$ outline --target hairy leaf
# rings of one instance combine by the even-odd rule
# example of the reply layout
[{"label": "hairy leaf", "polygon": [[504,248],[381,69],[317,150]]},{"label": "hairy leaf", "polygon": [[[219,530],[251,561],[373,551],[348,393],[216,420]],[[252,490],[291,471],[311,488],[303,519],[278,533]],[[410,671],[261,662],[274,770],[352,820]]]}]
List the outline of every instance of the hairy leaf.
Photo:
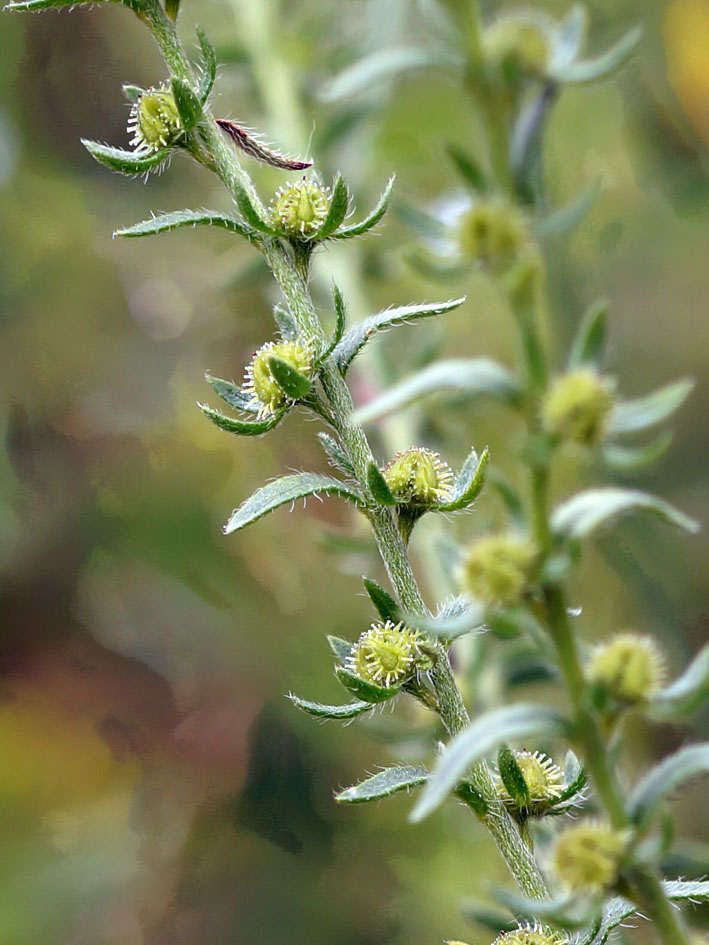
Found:
[{"label": "hairy leaf", "polygon": [[576,59],[581,49],[586,29],[586,12],[582,4],[575,4],[564,18],[554,38],[550,69],[555,70],[567,67]]},{"label": "hairy leaf", "polygon": [[608,428],[610,434],[634,433],[655,425],[663,421],[673,414],[685,401],[694,386],[694,381],[690,378],[685,378],[668,385],[644,397],[618,404],[612,414]]},{"label": "hairy leaf", "polygon": [[332,355],[336,347],[341,340],[344,333],[346,320],[346,310],[343,295],[337,286],[333,284],[332,290],[335,314],[335,328],[332,337],[324,350],[318,358],[318,364],[322,364],[326,359]]},{"label": "hairy leaf", "polygon": [[[53,8],[93,4],[102,0],[13,0],[5,5],[4,10],[19,12],[33,12]],[[146,10],[150,4],[150,0],[103,0],[105,2],[118,3],[126,6],[137,13]]]},{"label": "hairy leaf", "polygon": [[173,94],[182,125],[185,131],[190,132],[195,128],[202,115],[202,102],[185,81],[172,77],[171,84]]},{"label": "hairy leaf", "polygon": [[572,232],[583,220],[595,205],[600,197],[602,189],[601,181],[598,180],[585,189],[580,195],[564,206],[553,212],[538,224],[535,228],[536,233],[543,239],[563,237]]},{"label": "hairy leaf", "polygon": [[320,228],[314,236],[315,239],[324,239],[330,236],[340,227],[346,216],[349,204],[349,191],[342,177],[338,174],[334,182],[330,204],[327,215]]},{"label": "hairy leaf", "polygon": [[593,488],[576,494],[556,508],[552,513],[551,522],[553,531],[562,536],[574,539],[584,538],[600,527],[609,524],[627,512],[646,511],[657,515],[666,521],[690,532],[696,532],[699,527],[698,523],[682,513],[665,500],[639,491],[614,487]]},{"label": "hairy leaf", "polygon": [[549,71],[552,78],[561,83],[572,84],[588,83],[610,75],[627,61],[640,40],[643,32],[642,27],[636,26],[628,31],[620,40],[604,53],[591,59],[573,62],[561,67],[551,67]]},{"label": "hairy leaf", "polygon": [[673,437],[671,431],[664,431],[649,443],[639,447],[622,446],[618,444],[610,443],[605,444],[603,448],[603,456],[605,463],[611,468],[623,472],[636,470],[654,462],[664,454],[671,444]]},{"label": "hairy leaf", "polygon": [[254,206],[248,193],[241,183],[235,179],[234,184],[235,194],[237,206],[246,223],[255,230],[271,235],[279,235],[277,231],[266,222]]},{"label": "hairy leaf", "polygon": [[551,709],[542,706],[518,704],[490,711],[478,717],[471,725],[452,740],[441,755],[436,768],[432,774],[422,796],[413,810],[410,819],[415,822],[420,821],[442,803],[446,796],[464,776],[466,771],[474,764],[507,740],[522,739],[534,737],[562,735],[568,731],[568,723],[563,717]]},{"label": "hairy leaf", "polygon": [[339,229],[333,236],[333,238],[340,239],[346,239],[362,235],[377,224],[385,214],[389,204],[396,175],[392,175],[387,184],[376,205],[369,215],[359,222]]},{"label": "hairy leaf", "polygon": [[352,804],[363,803],[387,797],[397,792],[421,785],[425,782],[428,776],[428,772],[423,766],[397,766],[388,768],[345,790],[338,792],[335,796],[335,800],[341,803]]},{"label": "hairy leaf", "polygon": [[307,713],[316,717],[326,719],[351,719],[373,708],[370,702],[356,701],[345,705],[331,706],[302,699],[291,692],[288,697],[295,706]]},{"label": "hairy leaf", "polygon": [[407,624],[413,628],[421,630],[433,636],[445,638],[449,642],[462,635],[475,631],[479,632],[484,631],[485,608],[476,602],[464,597],[458,597],[447,603],[436,616],[431,617],[415,614],[405,614],[404,618]]},{"label": "hairy leaf", "polygon": [[523,808],[530,805],[530,796],[528,787],[514,753],[506,744],[501,744],[498,750],[497,761],[498,772],[508,794],[517,807]]},{"label": "hairy leaf", "polygon": [[378,504],[388,506],[395,506],[400,504],[398,499],[393,495],[382,473],[374,461],[370,461],[367,468],[367,485],[372,496]]},{"label": "hairy leaf", "polygon": [[253,402],[251,394],[242,391],[241,388],[231,382],[206,374],[205,379],[213,389],[226,403],[235,408],[242,411],[254,414],[258,413],[258,406]]},{"label": "hairy leaf", "polygon": [[350,641],[331,635],[327,635],[327,641],[333,653],[341,663],[344,663],[350,654],[352,649],[352,644]]},{"label": "hairy leaf", "polygon": [[577,907],[579,900],[578,895],[561,895],[552,899],[542,900],[526,898],[515,891],[497,887],[494,891],[495,898],[522,919],[529,919],[545,921],[551,923],[555,927],[571,931],[581,928],[589,923],[598,910],[598,906],[586,903],[586,908],[580,913]]},{"label": "hairy leaf", "polygon": [[389,594],[374,581],[368,578],[364,578],[363,581],[365,589],[379,615],[383,621],[389,620],[396,624],[401,620],[401,611],[399,606],[392,596]]},{"label": "hairy leaf", "polygon": [[628,811],[633,821],[640,827],[646,826],[663,801],[671,795],[680,784],[698,775],[709,773],[709,742],[684,747],[658,764],[640,781],[631,794]]},{"label": "hairy leaf", "polygon": [[451,58],[424,48],[408,47],[390,47],[376,51],[355,62],[322,86],[319,95],[322,101],[333,102],[362,92],[378,82],[397,77],[406,71],[437,65],[451,65]]},{"label": "hairy leaf", "polygon": [[320,474],[305,472],[283,477],[271,482],[259,489],[238,508],[233,513],[224,529],[225,534],[230,534],[252,523],[280,506],[294,502],[298,499],[321,494],[338,496],[360,506],[362,502],[360,494],[353,486]]},{"label": "hairy leaf", "polygon": [[345,452],[331,435],[321,431],[317,435],[330,464],[348,476],[355,477],[355,470]]},{"label": "hairy leaf", "polygon": [[309,377],[302,374],[286,361],[275,356],[270,356],[268,362],[270,372],[285,395],[292,400],[298,400],[306,396],[311,389],[312,383]]},{"label": "hairy leaf", "polygon": [[169,157],[171,152],[167,149],[158,151],[154,154],[138,156],[135,152],[113,147],[86,139],[81,139],[81,142],[95,160],[112,170],[128,176],[137,176],[146,174],[159,168]]},{"label": "hairy leaf", "polygon": [[378,703],[386,701],[397,695],[402,685],[397,685],[390,687],[382,687],[363,679],[342,666],[336,666],[335,674],[344,687],[354,695],[361,699],[370,703]]},{"label": "hairy leaf", "polygon": [[202,104],[205,104],[210,94],[213,87],[216,75],[217,62],[215,50],[205,32],[201,27],[197,26],[196,31],[201,52],[202,60],[201,66],[202,70],[199,85],[199,97]]},{"label": "hairy leaf", "polygon": [[469,507],[475,500],[482,490],[485,480],[485,472],[489,459],[489,452],[486,448],[478,460],[475,450],[470,453],[463,466],[454,487],[452,499],[438,507],[443,511],[455,511]]},{"label": "hairy leaf", "polygon": [[298,337],[299,331],[298,324],[290,311],[286,308],[276,303],[273,308],[273,315],[280,332],[284,339],[294,339]]},{"label": "hairy leaf", "polygon": [[221,429],[227,432],[243,436],[259,436],[273,429],[283,418],[286,411],[281,410],[262,420],[242,420],[233,418],[223,414],[205,404],[197,404],[205,416]]},{"label": "hairy leaf", "polygon": [[[628,918],[636,913],[638,907],[621,897],[615,897],[604,905],[604,912],[600,923],[587,934],[579,936],[576,945],[605,945],[612,931],[617,928]],[[703,881],[663,881],[662,885],[665,893],[671,901],[706,901],[709,897],[709,882]]]},{"label": "hairy leaf", "polygon": [[255,236],[254,231],[240,222],[234,219],[215,211],[203,210],[183,210],[158,215],[152,218],[129,227],[123,228],[115,231],[114,236],[132,238],[158,234],[185,227],[212,226],[229,230],[250,239]]},{"label": "hairy leaf", "polygon": [[472,396],[487,395],[507,403],[516,401],[520,392],[519,384],[511,371],[491,359],[479,358],[468,360],[454,360],[437,362],[400,382],[358,410],[355,415],[356,422],[364,423],[380,418],[408,406],[429,395],[444,392],[466,393]]},{"label": "hairy leaf", "polygon": [[656,714],[666,720],[681,719],[689,715],[705,702],[709,697],[709,646],[705,646],[695,657],[682,675],[651,700],[652,707]]},{"label": "hairy leaf", "polygon": [[597,368],[601,367],[604,359],[606,343],[608,306],[608,300],[600,299],[591,304],[581,320],[572,344],[567,364],[568,369],[572,370],[583,365],[589,364]]},{"label": "hairy leaf", "polygon": [[448,144],[445,149],[464,181],[470,185],[474,190],[480,193],[486,193],[489,188],[484,172],[477,162],[466,152],[454,144]]},{"label": "hairy leaf", "polygon": [[408,323],[424,318],[444,314],[458,307],[465,301],[465,297],[442,303],[403,306],[386,310],[366,319],[349,329],[334,350],[333,355],[342,373],[345,374],[351,362],[376,332],[386,330],[397,325]]}]

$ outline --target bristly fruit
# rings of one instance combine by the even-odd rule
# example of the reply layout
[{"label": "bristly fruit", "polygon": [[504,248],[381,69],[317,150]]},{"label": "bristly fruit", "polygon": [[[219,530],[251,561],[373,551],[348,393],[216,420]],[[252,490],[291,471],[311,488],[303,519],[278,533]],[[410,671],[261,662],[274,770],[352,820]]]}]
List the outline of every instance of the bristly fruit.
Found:
[{"label": "bristly fruit", "polygon": [[507,607],[519,602],[529,584],[537,558],[537,549],[533,542],[527,537],[513,533],[485,535],[470,545],[462,561],[459,578],[463,590],[490,607]]},{"label": "bristly fruit", "polygon": [[518,259],[533,245],[528,221],[524,213],[512,204],[498,197],[480,198],[476,200],[460,220],[458,234],[458,243],[460,252],[463,258],[487,267],[492,273],[501,274],[509,270]]},{"label": "bristly fruit", "polygon": [[430,661],[421,648],[424,638],[420,631],[411,629],[400,622],[396,624],[388,620],[384,623],[376,623],[363,633],[353,647],[345,663],[347,669],[362,679],[383,687],[390,687],[398,684],[411,676],[418,668],[430,668]]},{"label": "bristly fruit", "polygon": [[403,503],[426,507],[431,507],[449,500],[452,492],[453,473],[449,466],[441,459],[439,454],[421,447],[414,447],[397,454],[381,471],[383,476],[393,495]]},{"label": "bristly fruit", "polygon": [[330,189],[323,186],[317,178],[308,179],[304,177],[294,184],[283,185],[276,193],[269,207],[269,213],[272,225],[292,237],[308,238],[314,236],[327,218],[331,198]]},{"label": "bristly fruit", "polygon": [[150,88],[142,92],[131,108],[127,126],[135,152],[140,155],[151,155],[174,144],[184,131],[173,93],[164,83],[157,88]]},{"label": "bristly fruit", "polygon": [[292,399],[274,376],[270,359],[276,358],[288,365],[293,371],[304,378],[311,378],[314,366],[314,354],[308,343],[299,339],[267,343],[256,352],[246,370],[243,390],[251,396],[251,404],[258,408],[259,418],[273,414],[288,404]]},{"label": "bristly fruit", "polygon": [[581,367],[555,379],[543,403],[543,423],[546,430],[553,436],[584,446],[592,446],[601,440],[614,405],[615,380],[598,374],[592,367]]},{"label": "bristly fruit", "polygon": [[586,676],[590,682],[601,687],[613,698],[620,702],[634,704],[648,700],[659,692],[665,679],[665,661],[653,637],[628,632],[618,634],[609,640],[596,646],[592,652]]},{"label": "bristly fruit", "polygon": [[618,831],[605,824],[594,823],[580,825],[568,829],[558,838],[554,851],[554,860],[556,871],[563,884],[571,890],[597,892],[611,887],[615,882],[629,842],[629,833],[625,831]]}]

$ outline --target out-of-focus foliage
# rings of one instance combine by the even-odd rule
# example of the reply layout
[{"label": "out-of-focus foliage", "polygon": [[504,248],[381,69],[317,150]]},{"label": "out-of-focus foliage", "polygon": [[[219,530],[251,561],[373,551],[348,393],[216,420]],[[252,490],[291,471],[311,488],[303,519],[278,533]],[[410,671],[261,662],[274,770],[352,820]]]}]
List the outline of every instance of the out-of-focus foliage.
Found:
[{"label": "out-of-focus foliage", "polygon": [[[246,533],[223,537],[220,526],[245,496],[284,468],[328,468],[297,414],[264,440],[239,441],[205,422],[196,404],[210,394],[203,373],[239,381],[252,352],[270,338],[273,291],[250,247],[217,229],[184,230],[159,241],[111,242],[110,233],[159,211],[202,205],[230,213],[213,181],[178,155],[168,171],[144,184],[105,172],[83,150],[80,137],[126,146],[124,84],[155,85],[165,78],[145,31],[127,11],[110,6],[29,17],[3,16],[0,43],[0,379],[5,450],[0,454],[0,560],[3,601],[0,692],[0,939],[17,945],[173,943],[334,942],[344,945],[438,941],[445,935],[474,936],[461,913],[460,930],[450,925],[461,897],[485,894],[473,885],[473,861],[497,863],[472,819],[453,809],[414,830],[405,825],[405,799],[353,810],[334,806],[330,785],[360,780],[377,732],[402,733],[401,719],[385,710],[342,739],[334,721],[316,729],[282,697],[291,688],[341,700],[335,680],[327,690],[323,632],[354,640],[371,620],[367,600],[354,598],[362,573],[378,574],[371,547],[342,506],[310,500],[306,512],[282,510]],[[399,375],[398,360],[491,356],[510,364],[514,335],[503,305],[481,273],[436,283],[417,261],[407,211],[418,206],[455,220],[463,204],[448,146],[471,150],[467,98],[436,66],[387,74],[363,96],[326,101],[327,82],[367,50],[424,47],[432,39],[418,24],[432,0],[295,0],[284,5],[262,60],[244,25],[257,32],[275,0],[182,0],[181,28],[203,25],[218,47],[217,113],[261,129],[286,152],[311,154],[326,180],[345,172],[363,215],[396,171],[394,211],[379,235],[323,250],[319,302],[329,311],[329,278],[341,286],[354,320],[413,299],[467,296],[467,303],[424,334],[413,328],[374,339],[353,370],[358,401],[366,402]],[[676,422],[673,451],[632,481],[707,520],[706,342],[709,70],[707,12],[701,0],[655,0],[630,10],[603,0],[593,7],[599,49],[641,15],[646,33],[633,65],[602,87],[567,90],[553,115],[548,162],[551,195],[560,206],[600,178],[602,191],[583,227],[551,247],[551,292],[560,317],[553,330],[562,351],[583,306],[601,293],[613,301],[612,367],[629,398],[686,373],[701,382]],[[673,670],[706,639],[707,533],[690,543],[628,524],[621,542],[601,542],[585,563],[578,596],[595,600],[593,615],[577,618],[589,642],[633,618],[661,639]],[[513,469],[516,446],[498,404],[477,401],[428,415],[427,441],[459,469],[472,443],[490,446],[497,469]],[[700,795],[688,795],[677,816],[698,843],[670,865],[679,876],[704,857]],[[464,536],[500,519],[504,490],[489,486],[471,515],[454,526]],[[467,698],[482,708],[501,682],[467,650]],[[681,744],[685,731],[667,726],[654,746],[640,727],[628,765]],[[520,655],[506,665],[509,686],[543,685],[544,673]],[[381,744],[381,765],[418,763],[422,752],[415,739],[400,740],[396,757]],[[559,497],[584,484],[571,465],[555,487]],[[283,182],[280,171],[256,170],[263,194]],[[558,17],[566,8],[551,1],[544,7]],[[412,545],[428,540],[425,522]]]}]

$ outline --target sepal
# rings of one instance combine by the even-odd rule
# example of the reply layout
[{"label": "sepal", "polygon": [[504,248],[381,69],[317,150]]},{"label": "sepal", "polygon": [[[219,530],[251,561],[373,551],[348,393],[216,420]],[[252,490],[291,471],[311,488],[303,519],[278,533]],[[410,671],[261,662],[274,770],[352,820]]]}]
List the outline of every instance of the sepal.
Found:
[{"label": "sepal", "polygon": [[469,507],[479,495],[484,485],[485,479],[485,473],[489,460],[489,451],[486,447],[482,454],[478,459],[476,452],[472,450],[465,462],[453,487],[452,495],[450,500],[439,505],[438,509],[445,512],[462,510]]},{"label": "sepal", "polygon": [[365,577],[363,581],[365,589],[379,615],[383,621],[390,621],[395,624],[401,621],[401,610],[398,604],[391,595],[386,592],[379,584],[373,580]]}]

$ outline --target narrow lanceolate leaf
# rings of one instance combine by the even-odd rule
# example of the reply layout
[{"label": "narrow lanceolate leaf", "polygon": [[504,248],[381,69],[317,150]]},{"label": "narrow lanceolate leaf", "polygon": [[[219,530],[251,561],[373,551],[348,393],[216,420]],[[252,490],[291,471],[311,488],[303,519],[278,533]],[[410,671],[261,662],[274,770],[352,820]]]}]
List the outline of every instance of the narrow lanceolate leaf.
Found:
[{"label": "narrow lanceolate leaf", "polygon": [[371,461],[368,465],[367,470],[367,484],[370,492],[373,498],[378,504],[388,506],[394,506],[399,504],[399,500],[393,495],[383,475],[375,462]]},{"label": "narrow lanceolate leaf", "polygon": [[672,415],[685,401],[694,386],[694,381],[690,378],[685,378],[666,386],[644,397],[618,404],[612,414],[608,427],[608,433],[612,435],[637,432],[660,423]]},{"label": "narrow lanceolate leaf", "polygon": [[502,932],[509,932],[517,929],[518,923],[510,918],[508,913],[503,914],[486,903],[470,900],[464,900],[460,905],[461,912],[465,918],[491,931],[496,935]]},{"label": "narrow lanceolate leaf", "polygon": [[280,332],[284,339],[288,340],[292,340],[298,337],[299,331],[297,321],[288,309],[276,303],[273,308],[273,315]]},{"label": "narrow lanceolate leaf", "polygon": [[310,378],[302,374],[283,359],[273,356],[268,359],[269,368],[272,375],[283,392],[292,400],[298,400],[308,394],[312,385]]},{"label": "narrow lanceolate leaf", "polygon": [[199,98],[186,82],[180,79],[173,77],[171,81],[172,91],[183,128],[188,132],[192,131],[196,126],[202,115],[202,103]]},{"label": "narrow lanceolate leaf", "polygon": [[315,235],[315,239],[324,239],[332,235],[340,226],[344,220],[348,210],[349,204],[349,194],[347,186],[342,177],[338,174],[333,185],[331,200],[327,215],[322,225]]},{"label": "narrow lanceolate leaf", "polygon": [[224,529],[225,534],[230,534],[250,524],[279,507],[313,495],[331,495],[343,498],[357,505],[362,505],[362,500],[358,491],[351,485],[323,475],[306,472],[283,477],[267,484],[258,490],[237,509],[233,513]]},{"label": "narrow lanceolate leaf", "polygon": [[620,40],[604,53],[591,59],[572,62],[567,65],[550,69],[551,78],[559,82],[578,84],[591,82],[610,75],[627,61],[639,42],[643,32],[642,27],[638,26],[629,30]]},{"label": "narrow lanceolate leaf", "polygon": [[[17,2],[9,2],[4,7],[5,10],[20,12],[33,12],[53,8],[93,4],[98,0],[17,0]],[[145,10],[150,4],[149,0],[105,0],[105,2],[119,3],[126,6],[131,9],[138,12]]]},{"label": "narrow lanceolate leaf", "polygon": [[552,56],[550,66],[551,70],[565,68],[576,59],[581,49],[586,28],[586,10],[581,4],[576,4],[563,19],[553,41]]},{"label": "narrow lanceolate leaf", "polygon": [[368,578],[364,578],[363,581],[365,589],[379,615],[383,621],[389,620],[394,623],[398,623],[401,618],[401,610],[396,600],[374,581]]},{"label": "narrow lanceolate leaf", "polygon": [[362,235],[377,224],[385,214],[389,204],[395,179],[394,175],[391,176],[377,204],[370,214],[361,221],[339,229],[332,237],[336,239],[346,239]]},{"label": "narrow lanceolate leaf", "polygon": [[212,226],[228,230],[250,239],[256,235],[253,230],[240,222],[219,212],[207,210],[183,210],[159,215],[129,227],[115,231],[114,236],[132,238],[158,234],[185,227]]},{"label": "narrow lanceolate leaf", "polygon": [[415,321],[424,318],[444,314],[457,308],[465,301],[465,297],[441,303],[403,306],[386,310],[370,317],[351,328],[344,336],[334,350],[333,355],[341,372],[345,374],[353,359],[376,332],[386,330],[394,326]]},{"label": "narrow lanceolate leaf", "polygon": [[505,905],[521,919],[548,921],[558,928],[562,928],[570,931],[581,928],[589,923],[597,913],[598,905],[586,904],[586,909],[579,913],[578,904],[579,897],[574,895],[562,895],[552,899],[543,900],[529,899],[514,891],[502,888],[494,889],[495,898],[501,903]]},{"label": "narrow lanceolate leaf", "polygon": [[112,147],[101,143],[81,138],[81,142],[95,160],[112,170],[128,176],[137,176],[146,174],[159,168],[168,159],[170,152],[167,148],[150,155],[137,156],[134,152]]},{"label": "narrow lanceolate leaf", "polygon": [[480,193],[486,193],[489,188],[484,172],[472,156],[454,144],[448,144],[445,149],[464,181],[468,184],[476,191]]},{"label": "narrow lanceolate leaf", "polygon": [[340,719],[345,720],[355,717],[373,708],[370,702],[357,701],[343,705],[331,706],[302,699],[291,692],[288,697],[294,705],[303,711],[315,717],[326,719]]},{"label": "narrow lanceolate leaf", "polygon": [[410,819],[415,822],[421,820],[441,804],[450,791],[463,779],[468,769],[504,742],[511,740],[558,736],[568,732],[568,722],[556,712],[543,706],[517,704],[490,711],[477,718],[471,725],[452,740],[441,755],[437,766],[429,780],[423,794],[412,812]]},{"label": "narrow lanceolate leaf", "polygon": [[205,378],[215,392],[228,404],[234,408],[246,412],[256,414],[258,411],[258,407],[253,401],[252,395],[241,390],[241,388],[231,382],[206,374]]},{"label": "narrow lanceolate leaf", "polygon": [[201,66],[202,72],[199,84],[199,97],[202,104],[205,104],[210,94],[215,80],[216,74],[217,62],[215,50],[205,32],[199,25],[196,29],[202,60]]},{"label": "narrow lanceolate leaf", "polygon": [[384,798],[400,791],[416,787],[424,783],[428,776],[428,772],[423,766],[398,766],[385,769],[377,774],[335,795],[335,800],[340,803],[351,804],[364,803]]},{"label": "narrow lanceolate leaf", "polygon": [[387,687],[381,687],[359,677],[342,666],[336,666],[335,675],[345,688],[359,699],[375,704],[386,701],[397,695],[402,685]]},{"label": "narrow lanceolate leaf", "polygon": [[317,435],[330,464],[348,476],[355,478],[356,476],[354,468],[345,452],[332,436],[322,431],[317,434]]},{"label": "narrow lanceolate leaf", "polygon": [[423,48],[409,47],[389,47],[366,56],[354,63],[330,80],[321,88],[319,97],[326,102],[334,102],[362,92],[379,82],[400,76],[402,72],[438,64],[450,64],[450,58]]},{"label": "narrow lanceolate leaf", "polygon": [[517,807],[524,808],[530,804],[530,795],[526,781],[514,754],[507,745],[503,744],[498,748],[497,764],[499,775],[509,796]]},{"label": "narrow lanceolate leaf", "polygon": [[197,404],[205,416],[221,429],[230,433],[242,436],[258,436],[270,431],[283,419],[286,411],[282,410],[263,420],[241,420],[230,417],[204,404]]},{"label": "narrow lanceolate leaf", "polygon": [[248,194],[245,189],[239,182],[235,180],[234,185],[236,201],[239,211],[247,224],[254,229],[272,235],[278,235],[277,231],[272,228],[261,216],[254,206]]},{"label": "narrow lanceolate leaf", "polygon": [[685,515],[663,499],[640,491],[613,487],[605,487],[592,489],[579,493],[557,507],[552,513],[551,522],[553,531],[561,536],[576,539],[584,538],[600,527],[610,524],[621,516],[630,512],[645,511],[658,516],[667,522],[691,532],[698,532],[699,526],[697,522]]},{"label": "narrow lanceolate leaf", "polygon": [[602,450],[604,461],[609,468],[623,472],[633,471],[653,463],[663,455],[672,443],[673,436],[671,431],[664,431],[649,443],[641,446],[634,447],[620,445],[616,443],[605,443]]},{"label": "narrow lanceolate leaf", "polygon": [[442,361],[433,364],[395,385],[379,397],[358,410],[355,415],[356,422],[363,423],[378,419],[410,405],[427,396],[442,392],[450,392],[475,396],[486,395],[507,403],[516,402],[520,392],[519,384],[511,371],[491,359],[480,359]]},{"label": "narrow lanceolate leaf", "polygon": [[655,714],[664,719],[680,719],[689,715],[703,704],[709,697],[709,646],[705,646],[696,656],[682,675],[652,699],[651,703]]},{"label": "narrow lanceolate leaf", "polygon": [[127,83],[122,86],[122,91],[128,102],[134,104],[138,101],[145,90],[143,88]]},{"label": "narrow lanceolate leaf", "polygon": [[346,323],[346,309],[343,295],[338,287],[334,283],[332,289],[335,314],[335,328],[332,337],[327,346],[318,359],[319,364],[323,362],[332,355],[336,347],[340,342],[344,334]]},{"label": "narrow lanceolate leaf", "polygon": [[628,812],[633,821],[640,827],[646,826],[649,821],[658,810],[663,801],[670,797],[681,784],[697,776],[709,773],[709,742],[685,747],[662,761],[645,776],[635,788],[630,798]]},{"label": "narrow lanceolate leaf", "polygon": [[601,181],[598,180],[587,188],[573,200],[552,213],[534,227],[535,231],[540,238],[557,238],[565,236],[572,232],[583,220],[596,204],[601,194],[602,188]]},{"label": "narrow lanceolate leaf", "polygon": [[352,650],[352,644],[350,641],[331,635],[327,635],[327,640],[331,650],[338,660],[342,663],[348,658]]},{"label": "narrow lanceolate leaf", "polygon": [[455,485],[451,500],[439,506],[442,511],[455,511],[469,507],[479,495],[484,485],[485,479],[485,472],[489,459],[489,452],[486,447],[479,459],[474,450],[469,455],[464,464]]},{"label": "narrow lanceolate leaf", "polygon": [[666,894],[672,901],[683,901],[704,902],[709,901],[709,881],[702,880],[700,881],[664,881],[663,886]]},{"label": "narrow lanceolate leaf", "polygon": [[[581,935],[577,940],[577,945],[605,945],[612,931],[622,925],[623,921],[636,913],[637,907],[622,897],[615,897],[606,903],[600,924],[595,927],[587,934]],[[670,900],[678,902],[683,901],[691,901],[700,902],[709,900],[709,882],[703,881],[663,881],[662,885],[665,893]]]},{"label": "narrow lanceolate leaf", "polygon": [[484,630],[485,607],[466,597],[461,596],[446,602],[435,616],[431,617],[415,614],[404,614],[404,619],[407,625],[431,635],[450,641],[470,632],[476,631],[480,632]]},{"label": "narrow lanceolate leaf", "polygon": [[569,370],[588,364],[598,368],[602,367],[605,353],[607,329],[608,300],[602,299],[593,303],[586,311],[580,323],[572,344],[567,364]]}]

